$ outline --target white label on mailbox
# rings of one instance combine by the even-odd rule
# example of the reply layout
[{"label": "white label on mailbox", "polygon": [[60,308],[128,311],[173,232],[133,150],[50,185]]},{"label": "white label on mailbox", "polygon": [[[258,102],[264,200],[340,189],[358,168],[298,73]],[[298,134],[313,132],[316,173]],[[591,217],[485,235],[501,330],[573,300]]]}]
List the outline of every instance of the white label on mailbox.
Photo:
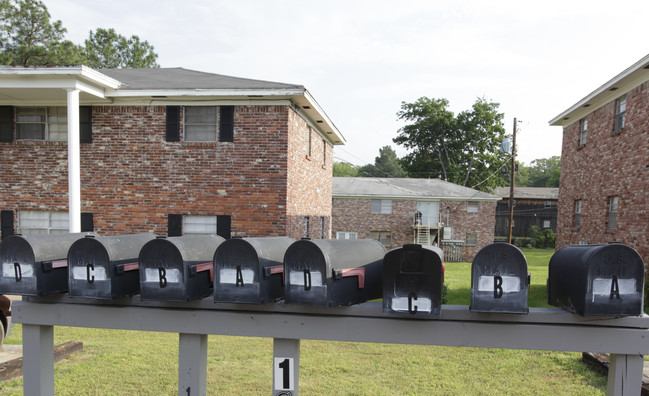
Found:
[{"label": "white label on mailbox", "polygon": [[[179,269],[164,268],[165,273],[164,274],[164,278],[166,279],[166,283],[180,283],[180,273]],[[156,268],[145,268],[145,282],[154,282],[159,283],[161,278],[160,275],[160,269]]]},{"label": "white label on mailbox", "polygon": [[[609,278],[594,278],[593,281],[592,292],[593,296],[598,295],[610,296],[612,289],[612,283],[613,279]],[[622,295],[634,294],[637,293],[636,288],[636,283],[635,279],[625,279],[617,278],[617,283],[619,294]]]},{"label": "white label on mailbox", "polygon": [[294,358],[279,358],[275,357],[274,360],[274,390],[290,391],[294,391],[294,380],[293,376],[294,368]]},{"label": "white label on mailbox", "polygon": [[[502,284],[498,286],[501,288],[503,293],[514,293],[520,291],[520,278],[513,276],[502,275]],[[494,280],[495,276],[480,276],[478,283],[478,291],[483,292],[493,292],[495,285]]]},{"label": "white label on mailbox", "polygon": [[[237,269],[227,268],[223,268],[219,270],[220,283],[225,284],[237,284]],[[241,269],[240,271],[243,284],[254,284],[254,270],[247,268],[249,269]]]},{"label": "white label on mailbox", "polygon": [[289,271],[289,281],[291,285],[305,286],[305,277],[308,283],[310,278],[310,285],[306,286],[323,286],[323,278],[321,273],[317,271],[313,271],[307,272],[306,276],[304,271]]},{"label": "white label on mailbox", "polygon": [[408,312],[416,308],[417,312],[431,312],[432,307],[432,303],[430,299],[425,297],[418,297],[415,301],[414,297],[411,301],[411,307],[409,310],[409,298],[405,297],[397,297],[392,299],[392,304],[391,308],[395,311],[403,311]]},{"label": "white label on mailbox", "polygon": [[73,266],[72,269],[73,280],[83,280],[87,281],[89,276],[91,280],[98,281],[106,281],[107,279],[106,269],[100,266],[92,268],[92,266],[88,272],[88,267],[82,266]]},{"label": "white label on mailbox", "polygon": [[[16,266],[12,263],[3,263],[2,268],[2,274],[4,278],[16,278],[16,271],[17,273]],[[19,276],[24,277],[33,277],[34,275],[33,266],[30,264],[20,264],[19,268]]]}]

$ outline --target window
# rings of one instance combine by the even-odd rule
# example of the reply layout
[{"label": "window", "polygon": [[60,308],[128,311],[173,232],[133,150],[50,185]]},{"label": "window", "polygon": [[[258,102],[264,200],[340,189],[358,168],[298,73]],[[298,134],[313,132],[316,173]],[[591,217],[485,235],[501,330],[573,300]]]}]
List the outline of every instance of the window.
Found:
[{"label": "window", "polygon": [[467,212],[470,213],[478,213],[479,211],[479,203],[477,202],[467,202]]},{"label": "window", "polygon": [[466,236],[466,240],[465,244],[468,246],[476,246],[478,242],[478,234],[476,233],[467,233]]},{"label": "window", "polygon": [[543,227],[544,229],[548,229],[551,228],[551,220],[543,220]]},{"label": "window", "polygon": [[615,115],[615,127],[614,132],[615,134],[620,133],[623,129],[625,125],[626,101],[626,95],[616,100]]},{"label": "window", "polygon": [[323,138],[322,142],[323,144],[322,161],[322,166],[325,167],[326,165],[327,144],[325,140]]},{"label": "window", "polygon": [[[225,142],[232,142],[234,137],[234,106],[197,106],[195,107],[184,107],[184,125],[185,141],[202,142],[214,142],[218,141]],[[173,135],[173,128],[175,127],[172,116],[172,120],[167,122],[167,135]]]},{"label": "window", "polygon": [[309,126],[306,131],[306,156],[309,157],[311,156],[311,146],[312,132],[312,128]]},{"label": "window", "polygon": [[25,211],[18,211],[18,233],[23,235],[46,234],[54,234],[69,233],[69,214],[65,212]]},{"label": "window", "polygon": [[383,244],[386,248],[391,246],[391,233],[388,231],[371,231],[370,234],[370,238],[373,239],[377,240]]},{"label": "window", "polygon": [[309,217],[304,217],[304,221],[303,226],[304,227],[303,232],[303,236],[304,238],[308,238],[309,236],[309,225],[310,221]]},{"label": "window", "polygon": [[578,228],[580,227],[580,223],[582,210],[582,201],[580,200],[575,200],[574,203],[574,221],[573,225]]},{"label": "window", "polygon": [[552,201],[546,200],[544,203],[544,207],[547,208],[552,206]]},{"label": "window", "polygon": [[583,147],[586,143],[586,137],[588,124],[588,120],[585,118],[580,120],[579,131],[579,136],[578,145]]},{"label": "window", "polygon": [[18,140],[36,140],[67,141],[67,107],[16,107],[16,135]]},{"label": "window", "polygon": [[320,217],[321,228],[320,239],[325,239],[325,217]]},{"label": "window", "polygon": [[336,239],[358,239],[358,233],[356,232],[336,232]]},{"label": "window", "polygon": [[609,196],[608,211],[608,220],[607,229],[612,230],[616,228],[617,221],[618,205],[618,197],[616,196],[611,196],[610,198]]},{"label": "window", "polygon": [[371,213],[390,214],[392,213],[392,200],[378,199],[372,199],[371,202]]},{"label": "window", "polygon": [[217,216],[185,215],[183,218],[183,231],[184,235],[217,235]]}]

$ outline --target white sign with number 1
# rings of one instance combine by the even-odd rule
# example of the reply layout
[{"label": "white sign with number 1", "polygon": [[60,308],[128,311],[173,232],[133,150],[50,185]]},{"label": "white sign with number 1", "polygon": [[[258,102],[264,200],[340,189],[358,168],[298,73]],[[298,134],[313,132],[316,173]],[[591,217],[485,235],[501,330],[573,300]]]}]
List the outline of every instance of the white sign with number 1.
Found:
[{"label": "white sign with number 1", "polygon": [[293,376],[294,368],[294,358],[280,358],[274,357],[274,390],[286,390],[290,391],[294,390],[294,380]]}]

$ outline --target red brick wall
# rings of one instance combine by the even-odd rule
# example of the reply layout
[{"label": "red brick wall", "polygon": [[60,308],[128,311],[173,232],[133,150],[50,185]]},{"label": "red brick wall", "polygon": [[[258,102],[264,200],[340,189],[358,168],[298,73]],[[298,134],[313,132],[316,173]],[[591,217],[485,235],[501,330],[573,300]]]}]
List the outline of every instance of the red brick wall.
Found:
[{"label": "red brick wall", "polygon": [[[333,198],[333,238],[337,232],[358,232],[358,238],[370,238],[370,231],[390,231],[392,236],[392,245],[388,248],[395,248],[415,241],[412,227],[417,206],[417,200],[392,200],[392,214],[382,214],[370,213],[370,199],[350,198]],[[467,213],[467,201],[442,201],[439,208],[442,213],[441,221],[446,222],[446,207],[450,209],[449,217],[450,225],[453,229],[453,239],[466,240],[466,233],[475,233],[479,236],[477,246],[465,246],[464,261],[471,261],[479,249],[494,241],[494,230],[496,201],[479,202],[479,211],[475,213]]]},{"label": "red brick wall", "polygon": [[[622,242],[638,250],[645,262],[649,257],[649,84],[645,83],[627,93],[626,121],[624,129],[619,135],[612,135],[614,127],[615,100],[594,111],[587,116],[588,124],[586,145],[578,148],[579,120],[564,128],[561,164],[560,195],[557,234],[557,248],[585,241],[591,243]],[[607,230],[608,200],[610,196],[619,196],[617,226],[614,230]],[[574,227],[574,200],[582,199],[581,227]]]},{"label": "red brick wall", "polygon": [[[304,122],[296,122],[295,111],[287,106],[275,105],[271,106],[235,106],[234,142],[215,142],[205,143],[183,142],[165,142],[165,106],[93,106],[93,142],[81,145],[82,212],[94,212],[95,231],[103,235],[150,231],[162,235],[167,234],[167,214],[173,213],[199,215],[232,215],[232,235],[253,236],[302,236],[289,229],[289,217],[295,215],[330,216],[323,203],[330,203],[331,178],[322,177],[326,173],[331,174],[331,156],[323,169],[319,159],[298,161],[294,158],[295,143],[289,140],[300,136],[300,130],[307,127]],[[0,165],[4,171],[0,175],[0,210],[22,210],[67,211],[67,144],[47,142],[0,143]]]},{"label": "red brick wall", "polygon": [[293,110],[289,115],[288,168],[288,200],[287,204],[288,226],[292,237],[303,237],[305,217],[309,217],[308,237],[319,239],[323,236],[326,240],[331,237],[331,201],[333,178],[333,147],[313,128],[310,132],[310,155],[307,149],[309,143],[307,122]]}]

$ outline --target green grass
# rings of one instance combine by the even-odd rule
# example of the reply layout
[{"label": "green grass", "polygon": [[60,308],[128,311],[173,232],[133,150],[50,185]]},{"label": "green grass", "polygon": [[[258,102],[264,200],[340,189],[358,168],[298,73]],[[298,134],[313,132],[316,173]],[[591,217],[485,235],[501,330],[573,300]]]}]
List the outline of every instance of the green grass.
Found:
[{"label": "green grass", "polygon": [[[600,395],[605,393],[606,378],[590,370],[581,362],[579,353],[510,350],[316,341],[302,340],[301,344],[300,365],[300,391],[305,395],[485,395],[489,394],[520,395],[552,394],[565,395]],[[178,334],[61,327],[55,327],[55,345],[71,340],[84,342],[84,351],[55,364],[56,395],[172,395],[177,393]],[[259,338],[208,336],[208,394],[229,394],[262,395],[269,394],[272,386],[272,340]],[[450,304],[467,305],[469,300],[470,263],[448,263],[446,279],[450,287]],[[529,269],[532,273],[532,294],[539,293],[529,301],[545,306],[545,281],[548,261],[553,251],[526,251]],[[0,394],[22,395],[22,379],[0,383]],[[21,344],[21,327],[17,325],[6,343]]]}]

